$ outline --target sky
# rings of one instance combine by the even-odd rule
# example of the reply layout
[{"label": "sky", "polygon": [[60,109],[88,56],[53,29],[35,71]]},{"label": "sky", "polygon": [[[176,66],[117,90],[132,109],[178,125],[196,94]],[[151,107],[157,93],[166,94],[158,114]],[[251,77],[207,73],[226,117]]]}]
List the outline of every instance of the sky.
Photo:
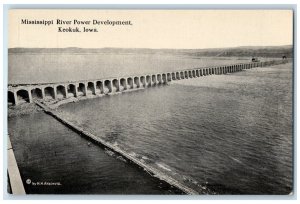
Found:
[{"label": "sky", "polygon": [[[266,46],[289,45],[293,44],[293,14],[291,10],[25,10],[19,9],[17,10],[10,10],[8,28],[9,48],[17,47],[36,48],[57,48],[70,47],[93,48],[113,47],[130,48],[152,48],[191,49],[214,48],[245,46]],[[103,21],[131,21],[132,25],[128,26],[109,26],[93,25],[92,20]],[[77,27],[83,31],[83,27],[90,28],[96,28],[99,32],[62,32],[58,32],[58,27],[67,28],[71,27],[73,28]],[[53,20],[54,24],[50,26],[22,24],[21,19],[36,20],[45,20],[49,21]],[[71,21],[72,25],[56,25],[57,18],[64,21]],[[91,21],[90,25],[73,25],[75,19],[79,21]]]}]

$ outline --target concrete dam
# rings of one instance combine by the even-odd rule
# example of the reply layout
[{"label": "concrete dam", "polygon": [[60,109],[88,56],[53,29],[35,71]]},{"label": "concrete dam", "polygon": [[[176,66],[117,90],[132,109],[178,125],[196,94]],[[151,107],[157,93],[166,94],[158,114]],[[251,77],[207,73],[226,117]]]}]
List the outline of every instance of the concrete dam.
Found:
[{"label": "concrete dam", "polygon": [[[167,84],[176,80],[180,80],[204,77],[210,75],[218,75],[236,72],[258,67],[263,67],[287,63],[291,61],[283,59],[281,60],[273,60],[261,62],[255,62],[222,66],[202,68],[160,73],[121,77],[91,80],[87,80],[59,83],[29,84],[22,84],[14,85],[10,84],[8,87],[8,101],[9,105],[17,105],[27,103],[34,103],[44,110],[44,112],[50,115],[70,129],[97,144],[121,156],[132,163],[143,169],[152,176],[157,178],[175,187],[185,193],[195,195],[201,193],[196,189],[200,189],[194,185],[196,184],[188,184],[173,178],[162,171],[147,164],[125,151],[121,148],[110,143],[98,136],[93,134],[71,121],[59,111],[51,108],[42,102],[53,101],[62,101],[69,98],[75,97],[77,98],[93,96],[97,97],[129,91],[141,90],[145,88]],[[20,178],[17,187],[24,189],[20,175],[18,174]],[[18,169],[16,162],[13,169]],[[9,169],[9,174],[12,174],[11,169]],[[20,193],[24,194],[24,190]]]},{"label": "concrete dam", "polygon": [[44,101],[63,100],[72,97],[80,98],[81,97],[93,95],[95,96],[106,95],[127,91],[136,90],[159,85],[167,84],[175,80],[181,80],[211,75],[218,75],[236,72],[257,67],[262,67],[285,63],[287,63],[288,59],[282,59],[278,60],[273,60],[261,62],[255,62],[214,67],[201,68],[197,68],[186,70],[142,75],[121,77],[116,77],[104,79],[87,80],[55,83],[31,84],[8,84],[8,105],[18,105],[24,103],[31,103],[35,101]]}]

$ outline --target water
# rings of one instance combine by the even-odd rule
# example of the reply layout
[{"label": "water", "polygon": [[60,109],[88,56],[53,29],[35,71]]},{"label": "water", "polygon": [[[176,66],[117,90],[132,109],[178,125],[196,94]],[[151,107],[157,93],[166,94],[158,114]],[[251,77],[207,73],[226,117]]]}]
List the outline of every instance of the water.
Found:
[{"label": "water", "polygon": [[292,189],[292,71],[291,64],[249,70],[232,74],[204,77],[197,79],[184,81],[168,86],[157,87],[135,92],[127,93],[65,105],[60,108],[74,122],[100,137],[123,149],[152,166],[157,168],[169,175],[180,180],[201,184],[219,193],[264,194],[289,194]]},{"label": "water", "polygon": [[[10,137],[25,189],[27,194],[181,194],[182,192],[159,180],[152,177],[142,170],[131,164],[122,157],[102,148],[83,138],[79,135],[70,130],[53,118],[42,112],[25,115],[9,118],[8,123]],[[38,184],[38,182],[56,183],[50,186]],[[31,180],[30,184],[26,183],[27,179]]]},{"label": "water", "polygon": [[166,54],[155,53],[153,54],[133,53],[122,54],[114,53],[89,53],[85,54],[67,53],[42,53],[38,54],[28,53],[11,53],[8,57],[9,72],[8,76],[8,80],[10,84],[47,83],[73,81],[79,80],[100,79],[114,77],[122,77],[126,76],[170,71],[195,68],[195,67],[199,67],[223,65],[246,62],[250,62],[250,58],[239,58],[207,57],[195,58],[190,56]]},{"label": "water", "polygon": [[[198,184],[220,194],[289,194],[292,190],[292,72],[291,64],[255,69],[231,74],[211,76],[187,80],[182,80],[168,86],[155,87],[143,90],[88,100],[61,106],[59,110],[64,112],[65,116],[83,128],[113,144],[118,146],[142,161],[181,181]],[[152,192],[157,193],[158,185],[145,175],[134,167],[119,160],[113,160],[97,146],[87,147],[87,141],[70,131],[50,117],[39,113],[20,118],[14,118],[9,121],[9,131],[12,136],[12,144],[16,145],[16,158],[24,175],[37,175],[41,178],[62,180],[67,177],[69,182],[75,182],[81,187],[74,191],[79,193],[96,192],[102,182],[106,184],[112,182],[114,187],[101,192],[127,193]],[[123,192],[121,187],[132,182],[131,190]],[[137,188],[137,180],[145,182]],[[28,127],[29,123],[37,123]],[[158,193],[170,192],[166,190]],[[99,181],[99,177],[104,180]]]}]

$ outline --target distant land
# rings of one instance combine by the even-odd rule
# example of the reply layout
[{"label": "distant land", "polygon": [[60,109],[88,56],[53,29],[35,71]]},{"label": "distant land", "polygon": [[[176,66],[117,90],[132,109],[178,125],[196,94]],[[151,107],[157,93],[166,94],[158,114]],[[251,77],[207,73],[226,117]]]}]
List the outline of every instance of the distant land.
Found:
[{"label": "distant land", "polygon": [[289,58],[293,57],[293,45],[285,45],[283,46],[248,46],[225,48],[196,49],[160,49],[138,48],[79,48],[75,47],[59,48],[9,48],[8,51],[10,53],[57,53],[55,54],[64,53],[106,53],[129,54],[167,54],[186,55],[194,57],[257,57],[281,57],[284,55]]}]

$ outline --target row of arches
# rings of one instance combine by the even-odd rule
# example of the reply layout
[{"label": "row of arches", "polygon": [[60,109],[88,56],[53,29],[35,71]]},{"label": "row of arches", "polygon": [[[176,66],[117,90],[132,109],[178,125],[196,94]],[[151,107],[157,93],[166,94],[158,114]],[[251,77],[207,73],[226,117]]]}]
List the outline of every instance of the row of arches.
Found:
[{"label": "row of arches", "polygon": [[232,72],[240,71],[243,69],[248,69],[254,67],[259,66],[259,63],[253,63],[249,64],[243,64],[217,67],[213,68],[201,68],[197,69],[150,75],[139,76],[133,77],[126,77],[118,79],[107,80],[103,80],[88,82],[72,83],[65,85],[61,85],[41,87],[37,87],[30,89],[20,89],[16,91],[8,91],[8,104],[18,104],[24,102],[30,102],[41,99],[44,100],[59,100],[64,98],[85,96],[89,95],[106,94],[117,92],[121,92],[126,90],[140,88],[145,88],[150,86],[154,86],[158,85],[165,84],[173,80],[179,80],[204,76],[218,74],[224,74]]}]

